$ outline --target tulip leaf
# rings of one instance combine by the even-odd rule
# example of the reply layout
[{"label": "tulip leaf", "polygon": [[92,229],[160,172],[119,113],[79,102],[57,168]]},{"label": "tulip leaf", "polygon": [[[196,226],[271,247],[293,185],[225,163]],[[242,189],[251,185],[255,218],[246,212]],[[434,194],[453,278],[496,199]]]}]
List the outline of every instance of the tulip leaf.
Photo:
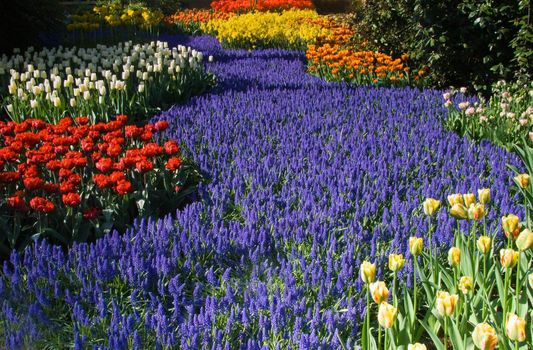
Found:
[{"label": "tulip leaf", "polygon": [[420,321],[420,323],[424,328],[427,332],[433,341],[435,346],[437,350],[445,350],[444,344],[443,344],[438,336],[428,324],[424,321]]}]

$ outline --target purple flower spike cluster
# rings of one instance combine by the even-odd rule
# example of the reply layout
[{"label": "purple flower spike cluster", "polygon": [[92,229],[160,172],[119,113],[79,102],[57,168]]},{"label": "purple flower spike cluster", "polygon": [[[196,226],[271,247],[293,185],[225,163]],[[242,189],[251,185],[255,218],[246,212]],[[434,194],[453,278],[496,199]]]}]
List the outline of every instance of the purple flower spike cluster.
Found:
[{"label": "purple flower spike cluster", "polygon": [[[409,235],[425,236],[428,227],[420,205],[427,195],[444,201],[447,194],[491,187],[492,201],[488,218],[491,229],[498,229],[500,215],[507,213],[523,214],[516,198],[510,195],[511,175],[505,164],[520,164],[515,156],[489,144],[474,145],[443,129],[441,123],[446,114],[440,90],[355,88],[342,84],[327,83],[306,75],[303,54],[277,50],[253,51],[223,51],[214,39],[206,37],[167,39],[190,45],[216,58],[209,66],[216,73],[220,86],[206,95],[197,97],[154,118],[170,122],[170,135],[185,141],[187,152],[210,177],[199,189],[201,200],[170,217],[136,222],[134,228],[121,235],[114,232],[93,244],[79,244],[65,252],[42,241],[5,261],[0,280],[0,332],[4,346],[9,349],[71,346],[76,349],[330,349],[353,348],[359,341],[359,327],[365,312],[358,266],[367,257],[382,267],[389,252],[404,253],[409,258],[407,243]],[[450,247],[455,220],[442,209],[437,216],[437,227],[433,240],[436,250]],[[412,270],[407,266],[399,277],[409,280]]]}]

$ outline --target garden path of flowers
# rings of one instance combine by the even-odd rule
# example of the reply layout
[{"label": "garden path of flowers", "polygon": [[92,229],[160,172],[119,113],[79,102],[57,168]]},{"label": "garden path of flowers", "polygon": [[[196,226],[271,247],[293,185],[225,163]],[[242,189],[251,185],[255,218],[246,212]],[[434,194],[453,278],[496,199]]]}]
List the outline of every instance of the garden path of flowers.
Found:
[{"label": "garden path of flowers", "polygon": [[[66,253],[60,248],[41,243],[13,256],[4,266],[5,279],[0,279],[0,298],[6,323],[6,348],[15,349],[31,344],[38,346],[40,339],[55,339],[63,347],[67,338],[75,348],[137,349],[172,346],[182,349],[277,348],[341,348],[341,340],[348,349],[359,341],[357,325],[365,314],[358,266],[368,255],[382,267],[389,252],[403,252],[409,263],[399,276],[411,283],[412,270],[407,240],[410,235],[423,236],[428,224],[420,210],[425,197],[442,198],[447,194],[491,187],[493,206],[489,213],[489,223],[495,228],[502,213],[523,213],[516,199],[509,194],[512,176],[505,164],[520,164],[516,156],[485,142],[477,146],[444,129],[441,122],[446,114],[440,90],[358,88],[325,82],[306,74],[304,54],[279,50],[245,51],[226,51],[211,37],[167,37],[171,44],[186,44],[216,58],[208,67],[217,75],[219,87],[153,118],[170,122],[169,135],[186,144],[187,152],[207,175],[208,181],[200,186],[199,200],[173,216],[157,221],[142,221],[123,235],[111,234],[93,244],[79,244]],[[450,247],[455,221],[442,211],[438,213],[434,244],[444,250]]]}]

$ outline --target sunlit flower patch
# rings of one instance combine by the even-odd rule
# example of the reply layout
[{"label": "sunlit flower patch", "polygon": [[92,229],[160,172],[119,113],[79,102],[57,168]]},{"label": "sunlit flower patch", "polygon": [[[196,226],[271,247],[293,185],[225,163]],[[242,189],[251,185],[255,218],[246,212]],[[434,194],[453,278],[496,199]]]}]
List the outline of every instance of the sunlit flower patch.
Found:
[{"label": "sunlit flower patch", "polygon": [[28,119],[20,123],[0,121],[0,190],[2,194],[1,211],[2,220],[10,229],[1,228],[0,243],[4,248],[20,248],[28,244],[30,238],[47,237],[56,242],[66,244],[98,237],[115,229],[123,229],[132,222],[135,217],[158,216],[176,209],[180,201],[198,181],[199,173],[189,160],[183,157],[179,144],[163,137],[169,123],[162,121],[144,126],[128,125],[126,116],[120,115],[114,121],[92,124],[87,117],[64,118],[56,125],[35,119]]},{"label": "sunlit flower patch", "polygon": [[382,53],[369,51],[354,51],[341,45],[326,43],[320,46],[310,45],[307,50],[306,54],[309,64],[308,68],[309,72],[327,80],[336,81],[346,81],[358,85],[405,85],[410,83],[419,81],[424,75],[426,71],[422,70],[412,74],[410,69],[405,63],[408,59],[407,55],[395,59],[388,55]]},{"label": "sunlit flower patch", "polygon": [[314,43],[320,38],[329,34],[328,28],[324,28],[319,16],[314,10],[290,10],[279,13],[265,12],[255,12],[242,14],[230,17],[229,19],[215,19],[201,25],[203,31],[216,36],[225,47],[250,49],[259,48],[274,48],[297,49],[304,50],[308,44]]},{"label": "sunlit flower patch", "polygon": [[166,16],[163,21],[165,25],[171,28],[174,26],[179,32],[195,34],[201,32],[201,24],[216,19],[221,20],[225,20],[234,15],[232,12],[223,12],[199,9],[188,9],[186,10],[181,10],[169,16]]},{"label": "sunlit flower patch", "polygon": [[26,118],[37,118],[56,123],[64,116],[88,115],[92,120],[107,120],[116,114],[127,114],[136,117],[143,117],[160,109],[204,91],[213,85],[214,77],[205,70],[203,63],[204,58],[202,53],[184,46],[170,48],[166,42],[154,41],[143,44],[134,44],[130,41],[113,46],[99,45],[95,48],[60,47],[38,51],[31,48],[22,53],[17,52],[11,56],[2,56],[0,60],[0,92],[7,95],[3,100],[3,106],[13,121],[20,121]]},{"label": "sunlit flower patch", "polygon": [[294,9],[311,9],[314,7],[312,1],[308,0],[257,0],[253,1],[245,0],[214,0],[211,4],[211,8],[220,12],[235,12],[239,13],[253,11],[276,11]]}]

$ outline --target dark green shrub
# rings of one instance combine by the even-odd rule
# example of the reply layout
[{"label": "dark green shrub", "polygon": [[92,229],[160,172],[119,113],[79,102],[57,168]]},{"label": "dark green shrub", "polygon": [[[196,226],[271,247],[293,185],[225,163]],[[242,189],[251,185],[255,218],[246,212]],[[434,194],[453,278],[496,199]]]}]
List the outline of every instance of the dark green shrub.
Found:
[{"label": "dark green shrub", "polygon": [[429,69],[429,78],[432,84],[442,87],[453,85],[472,86],[485,92],[495,80],[502,79],[512,80],[531,71],[532,35],[529,13],[531,5],[528,0],[443,0],[368,0],[358,12],[356,18],[359,34],[359,40],[371,48],[398,56],[408,52],[416,65],[427,65]]},{"label": "dark green shrub", "polygon": [[41,44],[40,40],[42,35],[48,33],[53,32],[61,28],[64,8],[59,5],[59,0],[2,0],[0,4],[0,53],[10,52],[14,47],[24,47]]}]

